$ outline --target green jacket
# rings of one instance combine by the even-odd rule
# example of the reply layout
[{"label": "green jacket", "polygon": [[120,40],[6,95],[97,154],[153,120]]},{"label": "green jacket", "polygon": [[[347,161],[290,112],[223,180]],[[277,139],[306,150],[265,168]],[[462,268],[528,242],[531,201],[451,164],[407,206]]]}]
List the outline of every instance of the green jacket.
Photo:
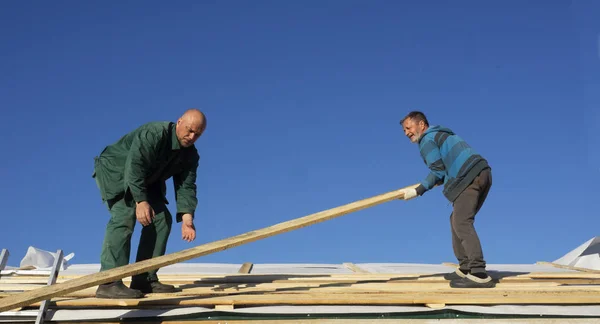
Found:
[{"label": "green jacket", "polygon": [[174,186],[177,209],[177,223],[185,212],[194,215],[197,204],[196,189],[196,175],[199,159],[199,155],[195,146],[187,147],[181,147],[176,137],[175,124],[171,122],[151,122],[143,125],[122,137],[115,143],[106,147],[95,159],[93,178],[97,179],[103,201],[123,198],[134,202],[160,200],[168,204],[166,197],[166,180],[172,177]]}]

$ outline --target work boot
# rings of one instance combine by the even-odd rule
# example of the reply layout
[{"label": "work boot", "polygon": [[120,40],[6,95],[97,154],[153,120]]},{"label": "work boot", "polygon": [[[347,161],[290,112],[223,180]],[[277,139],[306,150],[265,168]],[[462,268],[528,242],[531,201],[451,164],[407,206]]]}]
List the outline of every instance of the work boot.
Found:
[{"label": "work boot", "polygon": [[459,268],[457,268],[455,272],[445,274],[444,277],[444,279],[449,280],[457,280],[463,278],[464,278],[471,272],[468,270],[463,270]]},{"label": "work boot", "polygon": [[490,276],[485,273],[475,273],[466,275],[466,277],[450,281],[450,287],[455,288],[491,288],[495,287],[495,282]]},{"label": "work boot", "polygon": [[152,281],[142,280],[132,280],[130,287],[133,289],[136,289],[144,293],[171,293],[179,291],[172,285],[163,284],[156,280]]},{"label": "work boot", "polygon": [[131,289],[124,285],[121,280],[115,282],[99,285],[96,292],[96,298],[122,299],[142,298],[143,296],[142,292],[138,290]]}]

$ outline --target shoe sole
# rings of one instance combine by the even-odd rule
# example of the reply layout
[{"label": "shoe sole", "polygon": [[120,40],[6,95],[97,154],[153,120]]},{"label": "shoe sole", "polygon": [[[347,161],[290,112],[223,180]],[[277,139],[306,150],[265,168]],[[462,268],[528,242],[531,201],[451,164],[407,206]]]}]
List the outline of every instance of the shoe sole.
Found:
[{"label": "shoe sole", "polygon": [[495,283],[492,281],[491,281],[487,283],[470,283],[467,285],[456,285],[451,282],[450,283],[450,287],[455,288],[493,288],[495,287]]},{"label": "shoe sole", "polygon": [[96,298],[113,299],[139,299],[144,297],[143,295],[141,296],[116,296],[112,295],[96,294]]},{"label": "shoe sole", "polygon": [[160,294],[169,293],[173,293],[180,292],[180,290],[176,290],[178,289],[174,290],[168,290],[154,291],[146,292],[149,293]]}]

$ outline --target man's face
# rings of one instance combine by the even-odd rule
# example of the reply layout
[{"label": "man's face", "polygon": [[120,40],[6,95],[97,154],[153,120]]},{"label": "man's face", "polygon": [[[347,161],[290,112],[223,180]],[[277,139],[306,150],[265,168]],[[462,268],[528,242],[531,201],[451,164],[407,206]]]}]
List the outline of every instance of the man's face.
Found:
[{"label": "man's face", "polygon": [[193,145],[197,139],[201,136],[204,129],[204,126],[202,122],[195,120],[184,119],[180,119],[178,122],[178,126],[176,130],[176,134],[181,146],[185,147],[189,147]]},{"label": "man's face", "polygon": [[423,121],[415,122],[412,118],[408,118],[402,124],[405,135],[407,136],[412,143],[417,143],[425,130],[425,124]]}]

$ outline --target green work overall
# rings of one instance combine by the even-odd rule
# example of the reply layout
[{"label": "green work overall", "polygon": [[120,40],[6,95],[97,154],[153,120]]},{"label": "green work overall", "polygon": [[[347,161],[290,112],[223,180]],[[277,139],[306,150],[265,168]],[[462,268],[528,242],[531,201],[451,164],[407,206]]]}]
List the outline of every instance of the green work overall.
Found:
[{"label": "green work overall", "polygon": [[[194,214],[197,203],[195,182],[199,156],[195,147],[182,148],[176,137],[174,124],[167,122],[152,122],[144,125],[123,137],[113,145],[107,146],[95,160],[93,174],[101,194],[102,199],[109,211],[111,216],[106,228],[100,260],[102,271],[129,264],[131,245],[131,237],[136,224],[136,202],[147,201],[155,212],[155,217],[149,225],[143,226],[136,258],[136,262],[164,255],[173,220],[171,214],[167,208],[166,189],[166,180],[173,177],[177,207],[176,221],[181,223],[183,214]],[[151,281],[158,281],[156,269],[134,276],[134,280],[141,279]]]},{"label": "green work overall", "polygon": [[[129,264],[130,259],[131,243],[131,239],[136,223],[137,223],[135,202],[131,200],[127,201],[124,198],[105,202],[110,214],[110,219],[107,225],[102,247],[100,259],[101,266],[100,271],[102,271]],[[149,202],[155,213],[155,219],[148,225],[142,227],[141,235],[137,252],[136,262],[163,255],[165,255],[168,238],[171,230],[172,222],[172,216],[164,202]],[[154,269],[147,272],[134,276],[134,280],[143,279],[150,281],[157,281],[158,278],[156,274],[158,269]]]}]

